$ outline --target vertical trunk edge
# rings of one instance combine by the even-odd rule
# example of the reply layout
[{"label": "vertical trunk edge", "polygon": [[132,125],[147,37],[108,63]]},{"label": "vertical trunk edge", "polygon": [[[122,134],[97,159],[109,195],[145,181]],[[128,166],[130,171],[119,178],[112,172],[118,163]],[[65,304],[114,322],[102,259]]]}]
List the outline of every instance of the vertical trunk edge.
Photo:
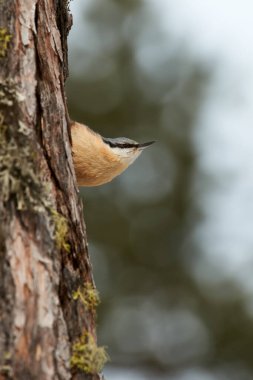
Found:
[{"label": "vertical trunk edge", "polygon": [[21,380],[52,379],[94,380],[103,378],[100,372],[107,358],[103,347],[97,347],[95,326],[96,308],[99,301],[92,277],[92,272],[88,254],[86,232],[81,204],[79,199],[74,177],[64,89],[64,82],[68,74],[67,47],[67,36],[72,23],[67,0],[0,0],[0,380],[15,379]]}]

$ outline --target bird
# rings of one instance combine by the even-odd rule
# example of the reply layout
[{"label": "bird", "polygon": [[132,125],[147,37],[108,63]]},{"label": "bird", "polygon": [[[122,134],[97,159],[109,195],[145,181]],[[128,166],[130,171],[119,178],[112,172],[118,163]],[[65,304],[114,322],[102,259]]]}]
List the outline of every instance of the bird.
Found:
[{"label": "bird", "polygon": [[109,182],[114,178],[119,175],[131,165],[135,161],[145,148],[154,143],[156,141],[151,141],[143,143],[139,143],[133,140],[124,137],[112,138],[106,138],[97,133],[85,125],[78,122],[72,122],[71,127],[72,150],[73,162],[78,186],[81,187],[83,186],[88,187],[99,186]]}]

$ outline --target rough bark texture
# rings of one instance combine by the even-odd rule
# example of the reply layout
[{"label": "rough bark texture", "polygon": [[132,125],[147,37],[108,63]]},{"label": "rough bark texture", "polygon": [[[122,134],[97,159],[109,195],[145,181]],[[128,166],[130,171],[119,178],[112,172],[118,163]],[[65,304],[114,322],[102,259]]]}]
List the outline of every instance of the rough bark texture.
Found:
[{"label": "rough bark texture", "polygon": [[[87,374],[76,367],[70,368],[71,354],[74,343],[82,336],[95,337],[94,305],[77,296],[73,298],[73,292],[85,288],[86,284],[93,284],[87,249],[86,233],[73,170],[69,132],[66,117],[64,87],[64,80],[67,74],[67,50],[66,37],[71,24],[67,1],[63,0],[0,0],[0,379],[100,379],[98,374]],[[90,372],[94,372],[97,366],[84,367]]]}]

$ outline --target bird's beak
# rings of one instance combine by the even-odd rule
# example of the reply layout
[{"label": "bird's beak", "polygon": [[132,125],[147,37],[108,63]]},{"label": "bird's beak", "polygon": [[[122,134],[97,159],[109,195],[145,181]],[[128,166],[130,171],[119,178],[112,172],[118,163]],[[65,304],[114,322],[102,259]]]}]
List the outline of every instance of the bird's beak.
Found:
[{"label": "bird's beak", "polygon": [[153,144],[154,142],[155,144],[155,141],[151,141],[151,142],[142,143],[138,145],[139,150],[140,149],[144,149],[149,146]]}]

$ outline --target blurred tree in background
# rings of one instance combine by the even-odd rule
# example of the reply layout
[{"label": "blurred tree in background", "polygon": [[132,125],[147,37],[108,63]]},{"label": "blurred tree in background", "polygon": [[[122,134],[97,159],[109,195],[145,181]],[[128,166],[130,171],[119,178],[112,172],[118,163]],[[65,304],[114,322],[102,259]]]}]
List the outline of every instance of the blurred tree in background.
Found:
[{"label": "blurred tree in background", "polygon": [[[202,218],[193,189],[193,181],[196,175],[196,153],[193,141],[196,119],[203,104],[206,88],[213,76],[210,67],[199,64],[193,57],[185,44],[166,32],[160,21],[159,12],[154,13],[149,6],[149,2],[133,0],[95,0],[86,3],[85,10],[79,5],[79,16],[74,21],[70,60],[70,77],[68,81],[68,101],[72,118],[85,123],[107,137],[125,136],[141,141],[154,139],[158,142],[149,150],[124,174],[113,182],[100,188],[86,189],[81,190],[85,205],[85,215],[96,282],[101,294],[102,304],[100,308],[99,331],[102,343],[108,346],[113,364],[142,366],[166,374],[186,368],[190,371],[197,366],[215,372],[218,378],[248,379],[253,370],[252,354],[253,344],[253,331],[252,320],[245,314],[239,293],[233,283],[223,284],[222,288],[204,289],[195,279],[190,268],[191,260],[201,254],[191,239],[192,229]],[[225,289],[231,289],[228,297],[213,297],[214,292],[222,293]]]}]

